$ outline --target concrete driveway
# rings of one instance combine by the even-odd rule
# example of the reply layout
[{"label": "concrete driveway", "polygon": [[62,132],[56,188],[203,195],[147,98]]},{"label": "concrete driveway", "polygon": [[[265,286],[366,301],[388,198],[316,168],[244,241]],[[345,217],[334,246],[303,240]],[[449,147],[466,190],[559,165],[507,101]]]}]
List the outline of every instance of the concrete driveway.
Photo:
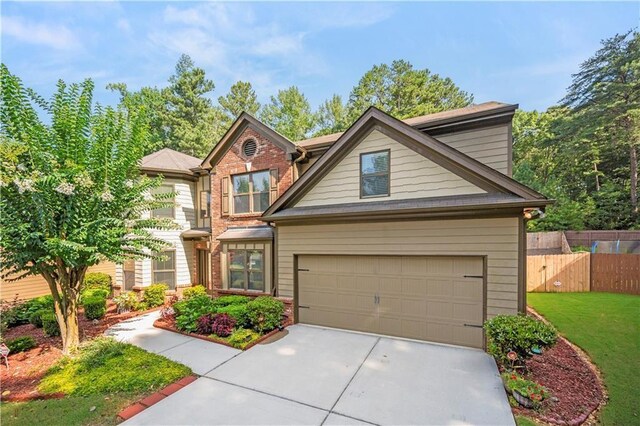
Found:
[{"label": "concrete driveway", "polygon": [[[239,425],[266,424],[334,425],[373,424],[467,425],[472,424],[513,425],[514,420],[494,362],[490,356],[478,350],[417,342],[301,325],[296,325],[288,328],[284,337],[270,343],[259,345],[245,352],[229,352],[225,346],[205,343],[203,347],[192,347],[189,341],[159,352],[173,359],[188,360],[187,365],[192,364],[191,358],[212,359],[207,365],[197,368],[203,376],[195,382],[127,421],[126,425],[189,424],[235,424]],[[208,356],[194,355],[205,347]],[[202,373],[209,365],[214,365],[209,371]]]}]

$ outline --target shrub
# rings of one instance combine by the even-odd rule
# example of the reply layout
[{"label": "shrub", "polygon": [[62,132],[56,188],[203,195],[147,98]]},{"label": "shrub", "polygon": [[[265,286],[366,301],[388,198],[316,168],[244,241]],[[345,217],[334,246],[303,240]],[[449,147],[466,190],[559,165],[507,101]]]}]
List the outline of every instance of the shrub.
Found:
[{"label": "shrub", "polygon": [[196,332],[200,334],[209,335],[213,333],[214,316],[217,314],[211,313],[207,313],[198,318],[196,322]]},{"label": "shrub", "polygon": [[234,331],[228,339],[227,342],[234,347],[240,349],[244,349],[247,345],[261,337],[259,334],[252,330],[248,329],[238,329]]},{"label": "shrub", "polygon": [[82,286],[82,291],[90,289],[101,289],[107,292],[107,297],[111,292],[112,279],[109,274],[98,272],[92,272],[86,274]]},{"label": "shrub", "polygon": [[508,389],[528,398],[534,403],[534,407],[539,405],[543,400],[549,398],[549,393],[546,388],[533,381],[526,379],[516,373],[504,372],[502,377]]},{"label": "shrub", "polygon": [[194,296],[199,295],[207,295],[207,293],[205,287],[201,285],[197,285],[185,289],[183,290],[182,295],[184,299],[188,299]]},{"label": "shrub", "polygon": [[244,328],[251,326],[251,322],[249,319],[248,309],[246,304],[233,304],[226,306],[222,307],[216,310],[217,313],[223,313],[227,314],[236,320],[237,327]]},{"label": "shrub", "polygon": [[229,336],[233,332],[236,325],[236,320],[228,314],[223,313],[219,313],[214,315],[212,329],[212,333],[220,337],[225,337]]},{"label": "shrub", "polygon": [[183,331],[193,332],[197,330],[197,320],[203,315],[214,312],[214,308],[211,298],[205,295],[197,295],[190,298],[175,303],[173,307],[175,312],[176,322],[176,327]]},{"label": "shrub", "polygon": [[488,340],[488,351],[500,361],[506,362],[506,354],[510,351],[514,351],[521,359],[525,359],[531,356],[530,351],[535,346],[542,348],[553,346],[557,339],[557,331],[552,326],[525,315],[499,315],[487,321],[484,326]]},{"label": "shrub", "polygon": [[165,291],[168,290],[168,285],[163,283],[157,283],[149,286],[144,289],[144,293],[142,298],[142,302],[146,307],[147,309],[163,305],[165,300]]},{"label": "shrub", "polygon": [[254,329],[259,332],[266,332],[272,330],[281,325],[282,317],[284,310],[284,304],[280,301],[270,296],[262,296],[250,301],[247,305],[249,319]]},{"label": "shrub", "polygon": [[84,306],[85,300],[95,297],[99,297],[105,299],[109,296],[110,292],[107,291],[101,288],[91,288],[83,291],[80,297],[80,304]]},{"label": "shrub", "polygon": [[250,297],[238,295],[228,295],[213,299],[213,303],[216,309],[218,309],[226,306],[235,305],[240,305],[247,304],[251,299]]},{"label": "shrub", "polygon": [[137,309],[138,305],[136,294],[131,291],[127,291],[129,292],[124,292],[119,295],[112,300],[116,305],[118,313],[122,313],[131,311]]},{"label": "shrub", "polygon": [[85,299],[84,304],[84,311],[85,317],[89,320],[96,320],[101,319],[106,315],[107,306],[106,299],[102,297],[97,296],[93,296]]},{"label": "shrub", "polygon": [[48,309],[42,309],[40,310],[35,312],[30,315],[29,320],[30,323],[38,328],[42,328],[43,326],[42,319],[42,315],[46,314],[47,313],[52,311]]},{"label": "shrub", "polygon": [[10,353],[17,353],[27,351],[37,346],[37,344],[34,338],[30,336],[23,336],[7,341],[6,344],[10,351]]},{"label": "shrub", "polygon": [[46,312],[41,315],[44,334],[47,336],[60,336],[60,330],[58,322],[55,314],[51,312]]}]

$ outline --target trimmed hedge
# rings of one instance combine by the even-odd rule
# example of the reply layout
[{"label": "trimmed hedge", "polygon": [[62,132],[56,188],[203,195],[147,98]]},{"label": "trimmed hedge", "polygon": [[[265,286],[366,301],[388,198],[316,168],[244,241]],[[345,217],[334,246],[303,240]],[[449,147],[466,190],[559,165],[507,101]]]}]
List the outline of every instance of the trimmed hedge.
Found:
[{"label": "trimmed hedge", "polygon": [[165,291],[169,288],[167,284],[161,283],[157,283],[149,286],[144,289],[144,293],[142,298],[142,302],[147,309],[163,305],[165,301]]},{"label": "trimmed hedge", "polygon": [[485,322],[484,326],[488,340],[488,352],[502,362],[507,362],[506,354],[510,351],[515,351],[522,360],[531,357],[531,349],[535,346],[542,348],[553,346],[556,342],[557,338],[557,332],[553,326],[549,325],[523,314],[518,315],[499,315]]},{"label": "trimmed hedge", "polygon": [[213,304],[216,309],[232,305],[242,305],[246,304],[251,301],[250,297],[239,295],[229,295],[223,296],[217,298],[213,300]]},{"label": "trimmed hedge", "polygon": [[82,287],[83,291],[90,289],[102,289],[106,291],[108,296],[111,292],[112,288],[112,279],[110,275],[105,273],[97,272],[86,273],[83,283]]},{"label": "trimmed hedge", "polygon": [[106,315],[107,306],[106,299],[102,297],[98,296],[94,296],[84,299],[84,311],[85,317],[89,320],[96,320],[101,319]]},{"label": "trimmed hedge", "polygon": [[284,304],[280,301],[270,296],[262,296],[254,299],[247,303],[248,316],[254,329],[259,332],[262,333],[270,331],[281,325],[282,316],[284,312]]},{"label": "trimmed hedge", "polygon": [[185,288],[182,293],[183,298],[186,299],[199,295],[207,295],[207,293],[205,287],[201,285],[198,285],[187,288]]},{"label": "trimmed hedge", "polygon": [[232,304],[217,309],[216,312],[221,313],[227,314],[236,320],[237,326],[241,328],[247,328],[251,326],[251,322],[249,316],[247,304]]},{"label": "trimmed hedge", "polygon": [[51,312],[49,309],[42,309],[40,310],[35,312],[30,315],[29,320],[30,323],[38,328],[42,328],[43,326],[42,319],[42,315]]},{"label": "trimmed hedge", "polygon": [[55,314],[51,312],[46,312],[41,315],[44,334],[47,336],[60,336],[60,330],[58,322]]}]

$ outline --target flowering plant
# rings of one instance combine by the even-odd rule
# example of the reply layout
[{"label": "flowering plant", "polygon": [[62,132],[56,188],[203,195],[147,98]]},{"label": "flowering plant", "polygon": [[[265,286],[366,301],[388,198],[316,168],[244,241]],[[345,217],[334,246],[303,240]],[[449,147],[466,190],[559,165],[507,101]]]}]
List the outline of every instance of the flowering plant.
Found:
[{"label": "flowering plant", "polygon": [[530,399],[533,403],[534,406],[538,406],[541,402],[549,397],[549,393],[546,388],[533,381],[527,379],[515,373],[506,372],[501,375],[508,389]]}]

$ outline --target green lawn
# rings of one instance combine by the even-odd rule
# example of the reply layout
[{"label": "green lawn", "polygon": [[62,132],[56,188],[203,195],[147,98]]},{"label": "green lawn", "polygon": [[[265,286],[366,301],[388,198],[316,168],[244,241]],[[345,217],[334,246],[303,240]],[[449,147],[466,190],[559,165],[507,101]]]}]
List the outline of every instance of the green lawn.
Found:
[{"label": "green lawn", "polygon": [[564,336],[587,352],[603,374],[610,400],[600,415],[601,422],[606,425],[623,425],[640,424],[640,405],[637,397],[640,384],[640,296],[603,293],[528,293],[527,298],[528,304],[554,324]]},{"label": "green lawn", "polygon": [[39,424],[74,425],[107,425],[116,423],[116,415],[123,409],[142,397],[170,384],[192,373],[189,368],[131,345],[118,342],[108,338],[98,338],[85,345],[76,357],[63,359],[47,373],[38,386],[40,392],[46,394],[63,392],[67,397],[60,399],[56,399],[18,403],[3,403],[0,407],[0,416],[3,425],[34,425]]}]

